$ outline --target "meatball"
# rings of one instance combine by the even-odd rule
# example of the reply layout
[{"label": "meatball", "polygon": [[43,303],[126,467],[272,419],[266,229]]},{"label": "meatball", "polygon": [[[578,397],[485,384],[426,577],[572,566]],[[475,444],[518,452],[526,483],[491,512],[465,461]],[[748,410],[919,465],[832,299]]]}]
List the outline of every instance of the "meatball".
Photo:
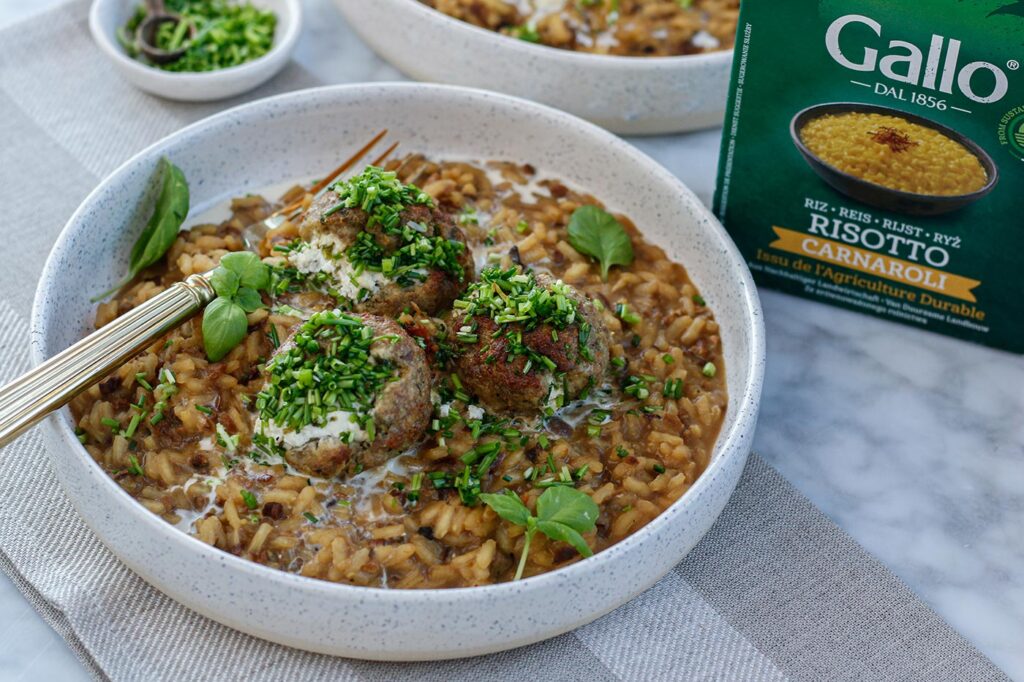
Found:
[{"label": "meatball", "polygon": [[[451,214],[431,206],[418,204],[405,207],[399,214],[399,226],[416,225],[418,233],[428,238],[439,238],[461,245],[456,259],[459,271],[447,271],[438,267],[420,269],[419,275],[400,281],[381,273],[364,273],[358,283],[368,292],[360,297],[357,289],[352,291],[353,310],[391,317],[395,316],[408,306],[414,305],[430,316],[448,308],[474,277],[474,262],[463,232],[456,224]],[[401,234],[395,234],[378,224],[368,227],[368,214],[362,208],[344,208],[325,215],[339,200],[336,192],[328,191],[314,201],[302,218],[299,228],[300,236],[314,247],[329,251],[327,263],[336,269],[335,276],[343,285],[353,270],[347,262],[347,251],[364,232],[368,235],[386,257],[392,255],[405,244]]]},{"label": "meatball", "polygon": [[[264,431],[281,443],[286,461],[304,474],[326,478],[352,475],[364,469],[378,466],[416,444],[426,431],[432,412],[430,397],[430,374],[424,351],[395,321],[367,314],[345,316],[360,321],[372,331],[369,353],[375,366],[387,363],[393,373],[375,395],[367,415],[372,421],[372,427],[360,425],[354,412],[341,410],[328,414],[324,426],[308,425],[296,432],[284,432],[271,423]],[[296,336],[304,331],[301,325],[278,350],[271,362],[281,354],[294,352]],[[321,353],[329,353],[331,340],[318,340]],[[340,315],[335,311],[327,314]]]},{"label": "meatball", "polygon": [[[560,288],[576,306],[576,320],[561,329],[547,323],[533,325],[520,323],[500,324],[486,315],[476,315],[469,319],[457,308],[448,319],[453,333],[468,324],[475,327],[476,342],[472,344],[453,343],[460,351],[454,359],[454,369],[464,386],[492,412],[531,415],[559,405],[560,396],[564,404],[579,397],[586,389],[601,382],[609,360],[609,334],[600,314],[586,296],[574,288],[561,284]],[[536,355],[545,357],[553,364],[553,368],[532,360],[526,353],[512,353],[513,346],[520,343]],[[536,276],[536,286],[549,289],[555,280],[543,274]]]}]

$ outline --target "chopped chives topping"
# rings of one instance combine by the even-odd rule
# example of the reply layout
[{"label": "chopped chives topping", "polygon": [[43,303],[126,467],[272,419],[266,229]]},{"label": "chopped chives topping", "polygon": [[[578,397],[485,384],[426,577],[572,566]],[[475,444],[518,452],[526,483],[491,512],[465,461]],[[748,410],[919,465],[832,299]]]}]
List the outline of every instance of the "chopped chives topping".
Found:
[{"label": "chopped chives topping", "polygon": [[653,466],[653,470],[658,473],[660,474],[665,473],[666,469],[663,465],[659,463],[655,463]]},{"label": "chopped chives topping", "polygon": [[195,409],[207,415],[211,415],[213,411],[210,407],[203,405],[199,405],[195,405]]},{"label": "chopped chives topping", "polygon": [[547,324],[556,329],[563,329],[574,323],[577,317],[577,302],[568,296],[569,287],[558,280],[547,287],[538,285],[533,270],[521,271],[515,267],[504,269],[493,267],[484,269],[480,274],[480,280],[470,285],[464,295],[454,303],[454,308],[461,311],[466,319],[479,315],[488,317],[500,325],[519,322],[527,329],[532,329],[541,324]]},{"label": "chopped chives topping", "polygon": [[695,294],[692,298],[693,302],[699,306],[705,306],[706,304],[705,300],[699,294]]},{"label": "chopped chives topping", "polygon": [[627,394],[633,396],[639,400],[644,400],[649,396],[650,392],[648,386],[648,381],[646,375],[639,376],[631,375],[627,380],[626,384],[623,390]]},{"label": "chopped chives topping", "polygon": [[616,313],[626,324],[634,325],[640,322],[642,318],[639,314],[629,309],[627,303],[618,303],[616,306]]},{"label": "chopped chives topping", "polygon": [[240,490],[240,494],[246,506],[251,510],[255,510],[259,505],[258,501],[255,495],[251,492],[245,489]]},{"label": "chopped chives topping", "polygon": [[319,519],[315,515],[310,512],[306,511],[307,512],[303,512],[303,516],[311,523],[315,524],[319,522]]},{"label": "chopped chives topping", "polygon": [[673,355],[669,353],[665,353],[662,357],[663,362],[666,364],[672,364],[676,361],[675,360]]},{"label": "chopped chives topping", "polygon": [[411,479],[409,489],[406,495],[406,499],[414,503],[418,501],[420,496],[424,472],[415,472]]},{"label": "chopped chives topping", "polygon": [[[415,186],[403,184],[397,177],[397,173],[368,165],[361,174],[349,180],[336,183],[332,186],[340,201],[323,213],[323,219],[344,208],[360,208],[368,214],[367,229],[359,232],[354,242],[346,251],[348,259],[357,271],[381,272],[404,287],[427,278],[424,270],[437,269],[453,275],[461,282],[465,275],[459,259],[467,247],[461,241],[448,239],[440,234],[429,235],[428,226],[413,222],[401,223],[401,212],[411,205],[434,206],[433,198]],[[379,225],[384,233],[400,237],[400,246],[387,253],[370,230]]]},{"label": "chopped chives topping", "polygon": [[361,318],[335,310],[316,313],[298,329],[289,349],[274,356],[267,365],[268,381],[256,398],[256,406],[264,423],[271,421],[280,428],[297,431],[310,424],[324,427],[330,414],[342,410],[354,413],[372,442],[376,427],[369,415],[377,394],[397,374],[392,363],[375,358],[370,351],[374,342],[382,340],[397,341],[396,337],[376,337],[372,328],[365,325]]},{"label": "chopped chives topping", "polygon": [[663,396],[679,400],[683,395],[683,380],[679,378],[671,378],[666,380],[663,389]]},{"label": "chopped chives topping", "polygon": [[616,454],[619,458],[623,458],[628,457],[630,453],[626,448],[619,444],[616,449]]},{"label": "chopped chives topping", "polygon": [[715,376],[717,371],[716,365],[712,362],[707,362],[704,366],[702,370],[703,375],[710,378]]},{"label": "chopped chives topping", "polygon": [[140,476],[144,475],[144,472],[139,462],[139,461],[135,455],[129,455],[129,463],[128,472],[133,475]]},{"label": "chopped chives topping", "polygon": [[117,420],[112,418],[105,417],[100,420],[101,424],[106,426],[113,430],[116,430],[120,428],[120,424]]},{"label": "chopped chives topping", "polygon": [[141,386],[148,391],[152,391],[153,389],[152,385],[147,381],[145,373],[140,372],[135,375],[136,382]]},{"label": "chopped chives topping", "polygon": [[611,363],[613,367],[620,370],[626,367],[627,363],[626,358],[619,356],[611,358]]},{"label": "chopped chives topping", "polygon": [[133,437],[144,415],[143,413],[137,413],[132,416],[128,426],[123,433],[124,437],[129,439]]}]

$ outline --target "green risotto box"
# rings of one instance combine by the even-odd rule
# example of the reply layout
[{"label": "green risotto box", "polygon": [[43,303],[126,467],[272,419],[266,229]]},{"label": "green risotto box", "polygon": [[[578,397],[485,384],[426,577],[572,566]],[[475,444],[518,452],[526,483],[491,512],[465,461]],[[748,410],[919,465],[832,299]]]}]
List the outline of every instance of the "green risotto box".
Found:
[{"label": "green risotto box", "polygon": [[1024,74],[1024,0],[791,0],[783,4],[769,0],[743,0],[714,207],[762,285],[1019,353],[1024,352]]}]

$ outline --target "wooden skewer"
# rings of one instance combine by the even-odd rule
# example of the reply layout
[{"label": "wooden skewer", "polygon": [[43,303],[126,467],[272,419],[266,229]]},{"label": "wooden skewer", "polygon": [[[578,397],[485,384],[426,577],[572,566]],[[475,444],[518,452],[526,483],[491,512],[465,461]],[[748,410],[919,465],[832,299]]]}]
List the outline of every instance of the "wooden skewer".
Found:
[{"label": "wooden skewer", "polygon": [[[365,145],[352,156],[314,186],[309,192],[315,195],[328,186],[339,176],[348,170],[360,160],[387,134],[388,130],[384,129],[376,135]],[[296,210],[301,207],[303,201],[299,200],[277,211],[272,215],[289,215]],[[387,156],[397,146],[397,142],[385,152],[384,156]]]},{"label": "wooden skewer", "polygon": [[340,175],[349,169],[362,158],[387,134],[388,130],[384,128],[362,148],[351,157],[313,187],[310,192],[315,195],[328,186]]},{"label": "wooden skewer", "polygon": [[395,142],[389,147],[376,159],[370,164],[376,166],[381,166],[390,154],[399,146],[399,142]]}]

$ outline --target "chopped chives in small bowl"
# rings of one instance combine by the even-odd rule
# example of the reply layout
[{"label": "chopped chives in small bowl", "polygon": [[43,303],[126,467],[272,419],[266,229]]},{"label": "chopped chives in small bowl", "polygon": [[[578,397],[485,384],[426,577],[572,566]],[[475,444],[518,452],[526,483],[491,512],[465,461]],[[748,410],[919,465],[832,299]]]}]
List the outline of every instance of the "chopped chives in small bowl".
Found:
[{"label": "chopped chives in small bowl", "polygon": [[[237,66],[264,56],[272,49],[277,17],[272,11],[260,9],[248,2],[230,2],[226,0],[166,0],[166,10],[183,18],[183,22],[162,24],[156,32],[155,47],[167,51],[186,48],[180,59],[164,64],[151,63],[139,50],[136,39],[136,29],[147,17],[146,6],[139,5],[127,23],[117,31],[118,40],[129,56],[152,67],[175,72],[208,72]],[[194,37],[189,38],[189,25],[196,27]]]}]

